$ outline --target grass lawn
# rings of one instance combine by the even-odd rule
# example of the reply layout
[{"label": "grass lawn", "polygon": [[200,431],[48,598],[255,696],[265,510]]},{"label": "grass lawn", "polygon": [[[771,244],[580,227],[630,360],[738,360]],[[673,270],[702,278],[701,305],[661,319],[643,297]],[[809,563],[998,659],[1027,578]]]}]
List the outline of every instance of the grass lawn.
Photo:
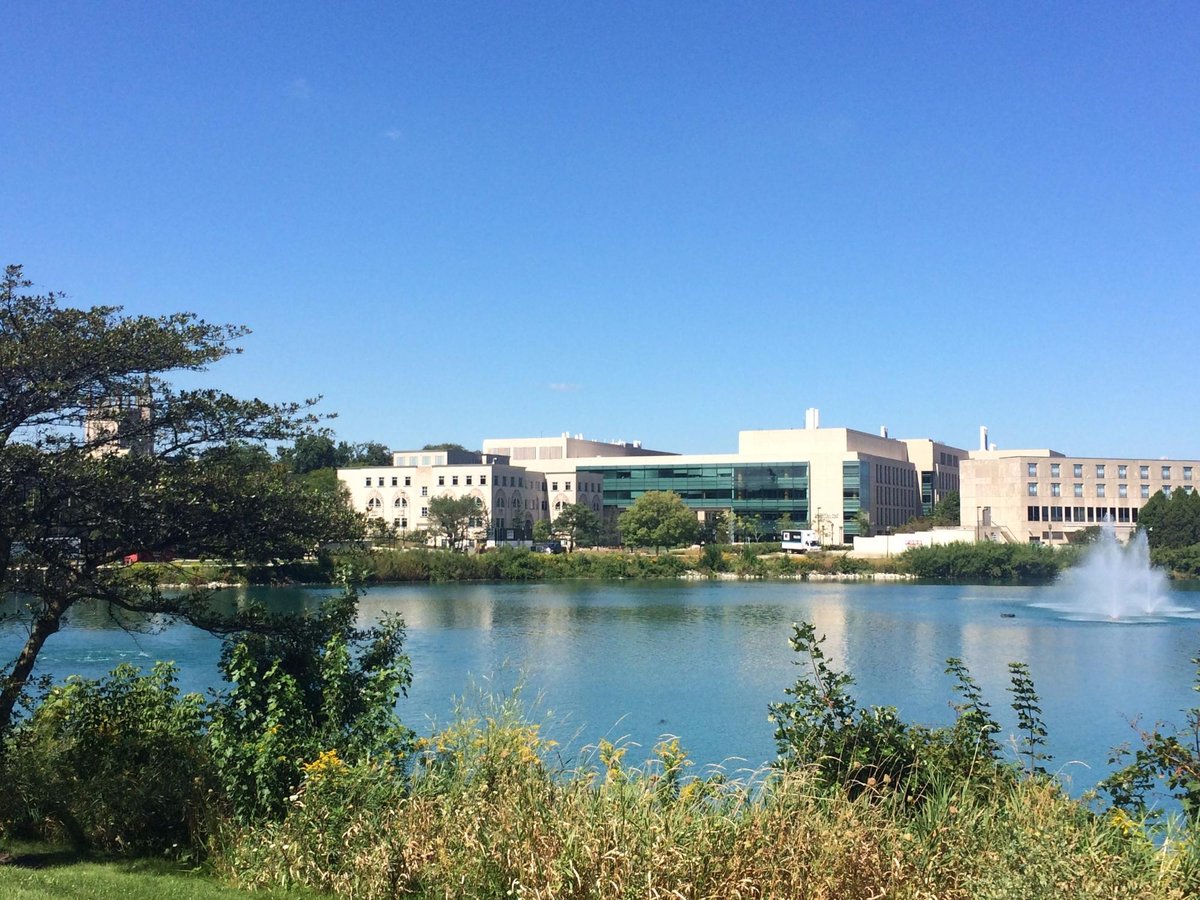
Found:
[{"label": "grass lawn", "polygon": [[[85,858],[72,851],[42,846],[0,847],[0,870],[0,896],[8,900],[41,900],[45,898],[79,898],[83,900],[229,900],[251,896],[248,892],[229,887],[206,875],[192,872],[168,860],[149,859],[114,861],[96,861]],[[314,893],[253,892],[254,897],[305,898],[322,896]]]}]

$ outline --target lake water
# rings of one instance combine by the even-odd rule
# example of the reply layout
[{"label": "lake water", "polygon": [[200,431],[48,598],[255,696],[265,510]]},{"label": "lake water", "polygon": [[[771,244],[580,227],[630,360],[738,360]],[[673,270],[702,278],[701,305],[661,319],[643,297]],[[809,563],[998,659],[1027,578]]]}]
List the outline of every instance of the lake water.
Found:
[{"label": "lake water", "polygon": [[[473,681],[503,693],[523,679],[526,699],[540,698],[532,712],[565,745],[568,758],[601,739],[634,741],[626,761],[641,761],[661,734],[677,735],[701,771],[711,763],[732,770],[757,768],[775,754],[766,704],[780,700],[798,672],[788,641],[793,621],[815,622],[833,664],[856,677],[854,692],[861,704],[895,705],[906,719],[939,725],[952,721],[953,683],[943,672],[947,656],[964,658],[1007,733],[1015,723],[1008,705],[1008,661],[1026,661],[1039,688],[1053,762],[1075,792],[1091,786],[1107,771],[1108,749],[1135,737],[1129,719],[1183,721],[1182,710],[1197,704],[1192,658],[1200,654],[1200,594],[1193,585],[1173,586],[1168,614],[1129,622],[1086,620],[1064,609],[1063,588],[896,583],[672,582],[410,586],[377,587],[364,594],[360,610],[367,620],[395,610],[406,619],[415,683],[400,707],[403,719],[423,733],[450,714],[453,696],[465,693]],[[129,634],[96,611],[84,611],[46,646],[39,664],[43,673],[99,676],[121,661],[176,660],[185,689],[206,689],[217,684],[218,641],[188,627],[171,627],[157,634]],[[328,588],[224,591],[228,601],[261,600],[280,610],[315,605]],[[21,635],[11,628],[0,632],[0,659],[11,659]]]}]

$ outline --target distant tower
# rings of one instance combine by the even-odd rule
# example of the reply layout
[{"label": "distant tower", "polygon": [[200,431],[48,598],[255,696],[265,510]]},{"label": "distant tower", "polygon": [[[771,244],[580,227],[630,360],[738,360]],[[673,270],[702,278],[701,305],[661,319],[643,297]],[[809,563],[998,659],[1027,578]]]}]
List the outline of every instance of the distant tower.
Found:
[{"label": "distant tower", "polygon": [[98,400],[87,412],[84,419],[84,442],[90,446],[92,455],[151,455],[153,451],[153,435],[151,425],[152,412],[150,383],[147,375],[143,388],[132,395],[119,395]]}]

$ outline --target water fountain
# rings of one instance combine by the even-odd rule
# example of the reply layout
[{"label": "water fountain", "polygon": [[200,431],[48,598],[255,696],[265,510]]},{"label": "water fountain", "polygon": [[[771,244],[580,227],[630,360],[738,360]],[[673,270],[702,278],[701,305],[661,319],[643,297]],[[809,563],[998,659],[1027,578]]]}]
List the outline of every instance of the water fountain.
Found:
[{"label": "water fountain", "polygon": [[1058,582],[1066,595],[1060,610],[1089,618],[1098,617],[1115,620],[1137,619],[1169,614],[1175,610],[1170,606],[1166,574],[1151,565],[1146,534],[1139,529],[1124,547],[1118,539],[1112,522],[1104,521],[1098,540],[1090,549],[1080,565],[1068,570]]}]

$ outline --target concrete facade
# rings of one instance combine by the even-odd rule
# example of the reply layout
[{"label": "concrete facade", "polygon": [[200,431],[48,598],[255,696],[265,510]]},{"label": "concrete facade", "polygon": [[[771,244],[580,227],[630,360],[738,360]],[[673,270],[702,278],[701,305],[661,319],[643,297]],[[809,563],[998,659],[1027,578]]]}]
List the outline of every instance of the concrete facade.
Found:
[{"label": "concrete facade", "polygon": [[961,525],[974,530],[977,540],[1046,543],[1065,543],[1071,534],[1101,524],[1108,517],[1122,540],[1136,528],[1138,512],[1157,491],[1193,490],[1200,477],[1200,460],[1071,457],[1050,449],[1000,451],[989,449],[973,451],[962,464]]},{"label": "concrete facade", "polygon": [[[402,451],[394,454],[393,459],[404,463],[391,466],[338,469],[338,477],[350,493],[350,506],[373,520],[379,520],[402,531],[414,531],[429,528],[429,501],[435,497],[473,497],[480,502],[482,511],[493,528],[527,528],[540,519],[548,518],[547,484],[542,474],[509,464],[508,458],[483,454],[468,454],[468,459],[452,452]],[[416,457],[417,465],[410,465],[408,459]]]},{"label": "concrete facade", "polygon": [[818,531],[824,544],[843,544],[859,532],[864,513],[870,531],[895,527],[922,513],[923,484],[931,503],[958,484],[958,462],[965,452],[929,439],[899,440],[846,428],[822,428],[815,410],[809,410],[806,428],[740,431],[736,454],[676,454],[644,448],[639,442],[589,440],[569,433],[549,438],[501,438],[484,440],[482,454],[459,451],[395,451],[391,467],[339,470],[338,476],[348,487],[354,508],[405,531],[428,527],[428,497],[470,495],[479,499],[494,526],[504,528],[553,518],[562,507],[580,502],[611,520],[649,490],[676,490],[703,522],[718,513],[758,518],[767,532],[775,531],[779,520]]}]

